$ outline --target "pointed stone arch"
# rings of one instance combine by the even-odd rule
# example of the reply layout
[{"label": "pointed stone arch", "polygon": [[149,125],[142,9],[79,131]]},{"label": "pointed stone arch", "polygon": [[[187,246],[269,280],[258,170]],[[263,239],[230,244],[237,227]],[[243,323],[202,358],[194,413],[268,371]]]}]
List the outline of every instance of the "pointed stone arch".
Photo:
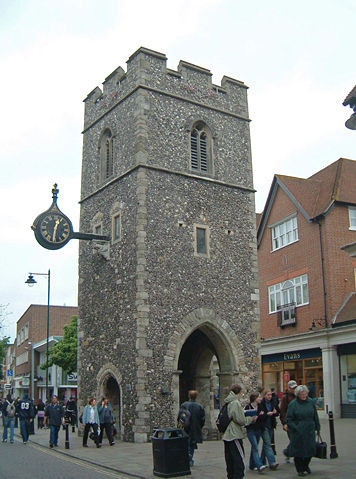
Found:
[{"label": "pointed stone arch", "polygon": [[[207,377],[207,367],[213,356],[216,355],[219,365],[219,386],[221,394],[227,392],[232,383],[237,382],[239,374],[243,373],[247,373],[244,358],[238,337],[227,321],[221,318],[213,309],[205,308],[198,308],[187,315],[181,322],[168,342],[167,353],[165,357],[165,366],[172,374],[173,409],[173,413],[177,411],[182,398],[180,398],[180,376],[185,373],[179,368],[181,353],[183,354],[185,348],[189,347],[189,340],[193,345],[196,340],[202,350],[201,354],[194,359],[196,372],[195,380],[195,388],[203,387],[203,382]],[[192,352],[195,347],[191,347]]]},{"label": "pointed stone arch", "polygon": [[119,438],[121,438],[122,434],[122,377],[120,372],[116,366],[108,362],[101,367],[97,375],[97,395],[98,403],[103,396],[108,397],[111,404],[116,421],[116,425]]}]

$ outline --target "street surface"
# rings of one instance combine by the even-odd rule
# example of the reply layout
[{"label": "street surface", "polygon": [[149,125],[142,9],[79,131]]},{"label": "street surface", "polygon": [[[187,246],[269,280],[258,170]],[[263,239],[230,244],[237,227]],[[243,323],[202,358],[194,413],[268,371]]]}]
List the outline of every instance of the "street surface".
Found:
[{"label": "street surface", "polygon": [[47,449],[30,442],[24,446],[22,439],[15,438],[15,444],[4,443],[0,442],[0,479],[20,478],[27,479],[94,479],[103,478],[130,479],[130,476],[125,475],[112,471],[108,471],[99,466],[84,462],[69,456],[58,454],[56,450]]},{"label": "street surface", "polygon": [[[58,448],[48,449],[49,430],[37,430],[27,445],[23,445],[19,434],[19,430],[15,428],[15,444],[2,443],[0,438],[0,479],[20,478],[27,479],[95,479],[99,478],[136,479],[153,479],[153,463],[151,443],[138,444],[116,441],[115,445],[110,447],[105,437],[102,448],[97,449],[92,441],[88,442],[88,448],[82,448],[82,438],[75,433],[70,432],[70,449],[65,449],[65,435],[63,430],[60,431]],[[328,443],[328,459],[322,460],[313,458],[310,466],[312,471],[309,479],[356,479],[356,419],[339,419],[335,421],[335,430],[338,458],[330,460],[330,449],[329,426],[327,419],[321,419],[321,430],[323,439]],[[208,441],[200,445],[194,458],[195,464],[189,476],[179,476],[188,479],[226,479],[223,442],[219,441]],[[262,475],[248,470],[245,479],[256,479],[261,476],[270,479],[298,479],[293,463],[287,464],[281,452],[287,443],[287,436],[279,424],[276,431],[277,460],[281,466],[275,471],[266,470]],[[248,439],[244,440],[247,464],[250,451]]]}]

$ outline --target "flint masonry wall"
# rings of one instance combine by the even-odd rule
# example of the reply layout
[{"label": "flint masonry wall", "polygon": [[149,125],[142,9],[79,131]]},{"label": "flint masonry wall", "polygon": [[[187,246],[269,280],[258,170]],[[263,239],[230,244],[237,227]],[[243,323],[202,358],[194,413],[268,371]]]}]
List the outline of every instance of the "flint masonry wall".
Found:
[{"label": "flint masonry wall", "polygon": [[[244,383],[247,389],[256,388],[260,375],[258,352],[258,298],[254,200],[246,87],[242,82],[224,76],[221,86],[212,85],[210,71],[181,61],[176,72],[166,68],[166,55],[141,48],[129,58],[127,72],[119,67],[105,80],[103,91],[95,88],[85,100],[82,179],[81,220],[80,230],[86,232],[101,224],[103,234],[111,235],[113,214],[121,214],[121,240],[109,246],[109,260],[93,251],[92,245],[82,241],[80,245],[79,328],[78,380],[80,401],[84,404],[89,395],[99,393],[102,370],[115,370],[121,393],[121,433],[124,440],[146,441],[155,425],[173,427],[179,400],[176,383],[180,343],[202,324],[207,324],[226,344],[235,367],[225,372],[228,377]],[[209,175],[191,171],[190,134],[193,123],[202,120],[211,130],[213,167]],[[113,134],[113,175],[103,182],[100,173],[100,137],[108,127]],[[209,229],[210,255],[202,258],[194,254],[194,225],[204,225]]]}]

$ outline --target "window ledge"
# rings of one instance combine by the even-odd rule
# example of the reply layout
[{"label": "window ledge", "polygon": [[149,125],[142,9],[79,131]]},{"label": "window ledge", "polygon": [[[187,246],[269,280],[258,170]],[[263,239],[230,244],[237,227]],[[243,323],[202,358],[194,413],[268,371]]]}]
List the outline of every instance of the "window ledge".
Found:
[{"label": "window ledge", "polygon": [[299,237],[298,239],[287,244],[275,249],[271,250],[270,253],[272,253],[276,251],[280,251],[279,250],[291,245],[292,244],[293,244],[299,241]]}]

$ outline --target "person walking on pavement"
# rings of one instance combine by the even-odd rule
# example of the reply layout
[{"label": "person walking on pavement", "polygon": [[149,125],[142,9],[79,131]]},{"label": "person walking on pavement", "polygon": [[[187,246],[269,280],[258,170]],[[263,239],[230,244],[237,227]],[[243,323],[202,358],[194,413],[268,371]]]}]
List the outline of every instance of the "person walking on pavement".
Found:
[{"label": "person walking on pavement", "polygon": [[41,398],[40,400],[39,398],[37,405],[37,423],[38,429],[42,429],[43,428],[44,418],[45,405]]},{"label": "person walking on pavement", "polygon": [[[287,421],[286,419],[288,406],[291,401],[295,399],[295,390],[297,387],[297,382],[294,380],[290,380],[287,385],[288,389],[284,394],[281,401],[280,406],[280,420],[283,427],[283,430],[287,432],[288,437],[289,439],[289,434],[288,430]],[[282,451],[285,456],[288,463],[289,461],[289,452],[288,454],[289,447],[289,443],[288,446]]]},{"label": "person walking on pavement", "polygon": [[181,405],[181,409],[187,409],[190,413],[190,419],[189,430],[185,432],[187,432],[189,436],[189,452],[190,466],[192,467],[194,464],[194,458],[193,460],[195,449],[198,448],[197,444],[203,442],[202,433],[202,429],[204,425],[205,421],[205,412],[203,406],[196,400],[198,395],[198,391],[194,390],[190,390],[188,393],[188,400]]},{"label": "person walking on pavement", "polygon": [[27,394],[25,394],[22,400],[18,401],[17,405],[17,409],[16,413],[18,414],[20,421],[20,429],[24,444],[27,444],[29,438],[30,428],[30,424],[33,420],[34,417],[33,404],[30,400]]},{"label": "person walking on pavement", "polygon": [[98,411],[100,423],[100,427],[99,444],[101,445],[103,440],[104,428],[111,447],[115,444],[113,439],[112,430],[113,430],[112,426],[114,422],[114,416],[113,418],[112,408],[107,398],[102,398],[101,404],[98,408]]},{"label": "person walking on pavement", "polygon": [[[272,396],[272,392],[269,388],[263,391],[263,398],[258,408],[259,417],[263,420],[263,427],[261,437],[262,437],[263,445],[261,456],[261,461],[263,465],[267,457],[268,464],[271,470],[275,470],[278,468],[279,464],[276,462],[274,453],[272,448],[271,441],[272,433],[277,423],[276,418],[279,414],[279,408],[277,403],[273,400]],[[261,411],[264,414],[260,415]]]},{"label": "person walking on pavement", "polygon": [[294,457],[294,461],[298,476],[302,477],[311,473],[309,466],[312,457],[315,455],[316,445],[315,433],[320,434],[320,424],[315,403],[308,395],[309,389],[304,385],[300,385],[295,390],[296,399],[289,404],[287,412],[287,423],[290,441],[289,452],[289,457]]},{"label": "person walking on pavement", "polygon": [[68,400],[66,404],[65,411],[68,416],[70,419],[70,423],[72,427],[76,426],[77,424],[77,406],[76,401],[74,396],[71,396],[69,400]]},{"label": "person walking on pavement", "polygon": [[[260,458],[258,450],[258,444],[262,434],[263,425],[261,417],[257,417],[257,421],[250,424],[251,425],[246,426],[247,436],[251,445],[251,450],[249,464],[249,469],[261,473],[265,470],[267,466],[263,465]],[[255,411],[256,415],[258,414],[258,406],[261,402],[262,399],[259,393],[254,393],[250,395],[250,402],[245,406],[244,411]]]},{"label": "person walking on pavement", "polygon": [[224,444],[224,448],[227,476],[228,479],[243,479],[245,472],[245,466],[243,440],[246,436],[246,427],[257,420],[257,416],[249,417],[245,416],[244,411],[240,403],[239,399],[242,393],[242,387],[236,384],[231,387],[229,395],[225,398],[224,403],[228,403],[227,410],[228,416],[231,420],[225,432],[222,437]]},{"label": "person walking on pavement", "polygon": [[98,432],[98,427],[100,423],[98,412],[96,404],[96,399],[92,397],[88,400],[88,405],[85,406],[82,417],[82,422],[84,425],[83,443],[83,447],[88,447],[87,442],[90,429],[92,427],[94,434],[94,441],[97,448],[100,448]]},{"label": "person walking on pavement", "polygon": [[15,400],[12,399],[11,394],[8,394],[7,398],[2,404],[2,408],[1,408],[3,419],[3,427],[4,425],[3,434],[3,442],[7,442],[8,436],[8,428],[10,428],[10,443],[13,444],[14,442],[14,429],[15,423],[16,407]]},{"label": "person walking on pavement", "polygon": [[50,436],[49,444],[51,448],[58,446],[58,437],[60,426],[65,424],[64,413],[64,408],[58,403],[58,399],[56,395],[52,395],[52,403],[46,407],[45,411],[44,422],[45,427],[47,423],[47,418],[49,418]]}]

